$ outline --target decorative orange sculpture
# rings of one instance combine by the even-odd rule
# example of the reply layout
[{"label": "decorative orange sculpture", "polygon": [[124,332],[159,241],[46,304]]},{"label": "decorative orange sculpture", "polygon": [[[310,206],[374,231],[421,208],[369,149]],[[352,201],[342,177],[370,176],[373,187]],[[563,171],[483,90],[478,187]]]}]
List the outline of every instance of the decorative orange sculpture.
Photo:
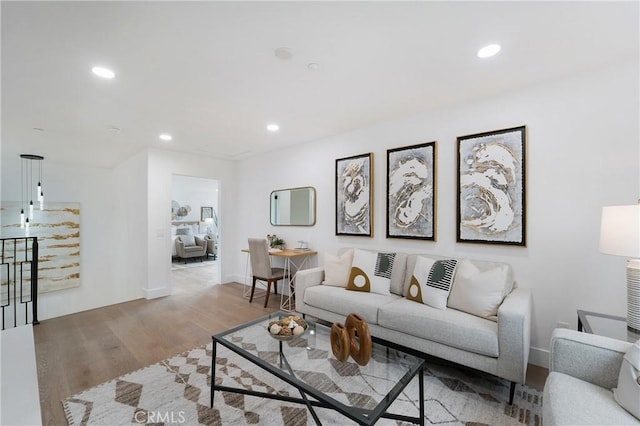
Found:
[{"label": "decorative orange sculpture", "polygon": [[331,328],[331,332],[330,336],[332,349],[334,355],[339,361],[343,362],[347,360],[350,354],[350,346],[349,335],[344,325],[340,323],[334,323]]},{"label": "decorative orange sculpture", "polygon": [[350,344],[350,355],[358,364],[364,366],[369,362],[372,354],[372,341],[368,325],[364,319],[355,313],[353,313],[348,315],[345,326],[349,334]]},{"label": "decorative orange sculpture", "polygon": [[353,313],[348,315],[345,324],[335,323],[332,326],[330,335],[333,354],[340,361],[345,362],[350,355],[359,365],[365,366],[369,361],[372,354],[372,341],[368,325],[364,319],[357,314]]}]

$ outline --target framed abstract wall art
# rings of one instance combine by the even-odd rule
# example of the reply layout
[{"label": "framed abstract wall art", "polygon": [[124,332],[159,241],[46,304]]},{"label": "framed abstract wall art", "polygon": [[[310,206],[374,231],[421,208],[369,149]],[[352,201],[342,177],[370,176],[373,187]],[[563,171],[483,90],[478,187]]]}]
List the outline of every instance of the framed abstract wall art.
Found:
[{"label": "framed abstract wall art", "polygon": [[[64,203],[46,202],[44,210],[34,209],[34,214],[31,220],[28,236],[38,238],[39,247],[38,280],[38,293],[45,293],[80,286],[81,261],[80,232],[81,219],[79,203]],[[19,214],[22,206],[19,202],[3,202],[0,210],[1,236],[8,238],[27,236],[25,229],[20,226]],[[2,248],[4,262],[13,262],[11,247],[6,246]],[[29,278],[29,264],[18,266],[18,271]],[[0,291],[5,291],[6,277],[2,268]]]},{"label": "framed abstract wall art", "polygon": [[205,221],[205,219],[212,219],[213,217],[213,207],[201,207],[201,221]]},{"label": "framed abstract wall art", "polygon": [[403,238],[429,240],[435,240],[435,209],[436,187],[435,174],[436,141],[427,143],[387,150],[387,221],[386,234],[387,238]]},{"label": "framed abstract wall art", "polygon": [[457,238],[457,242],[501,244],[526,246],[526,126],[510,128],[465,136],[457,138],[458,152]]},{"label": "framed abstract wall art", "polygon": [[372,163],[373,153],[365,154],[336,160],[335,171],[336,235],[372,236],[372,225],[373,221],[372,206],[372,192],[373,182]]}]

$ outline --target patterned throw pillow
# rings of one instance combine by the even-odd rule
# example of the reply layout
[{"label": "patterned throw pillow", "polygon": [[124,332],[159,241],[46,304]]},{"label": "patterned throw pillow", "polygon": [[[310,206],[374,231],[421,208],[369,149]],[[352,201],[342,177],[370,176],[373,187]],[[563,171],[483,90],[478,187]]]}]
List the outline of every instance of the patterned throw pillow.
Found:
[{"label": "patterned throw pillow", "polygon": [[355,291],[372,292],[386,295],[390,294],[390,280],[396,253],[379,253],[356,249],[354,253],[353,261],[349,278],[346,289]]},{"label": "patterned throw pillow", "polygon": [[455,271],[457,260],[452,259],[446,260],[435,260],[430,258],[419,256],[416,261],[416,263],[407,293],[407,299],[428,305],[438,309],[445,310]]}]

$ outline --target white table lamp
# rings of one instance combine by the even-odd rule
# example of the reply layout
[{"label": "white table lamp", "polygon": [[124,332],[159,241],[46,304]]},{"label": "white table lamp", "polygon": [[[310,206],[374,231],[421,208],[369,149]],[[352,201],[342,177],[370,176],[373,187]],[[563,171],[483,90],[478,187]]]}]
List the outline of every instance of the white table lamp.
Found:
[{"label": "white table lamp", "polygon": [[626,278],[627,282],[627,326],[635,331],[640,331],[640,205],[626,205],[624,206],[613,206],[603,207],[602,212],[600,243],[600,252],[607,254],[630,258],[627,262]]}]

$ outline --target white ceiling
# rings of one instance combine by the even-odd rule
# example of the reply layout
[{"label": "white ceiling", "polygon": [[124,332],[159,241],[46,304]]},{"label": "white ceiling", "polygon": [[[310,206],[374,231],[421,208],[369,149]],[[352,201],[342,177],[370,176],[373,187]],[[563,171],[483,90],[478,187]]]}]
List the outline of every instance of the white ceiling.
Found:
[{"label": "white ceiling", "polygon": [[[639,2],[168,2],[0,2],[2,18],[2,155],[29,152],[59,161],[111,167],[144,147],[155,147],[237,160],[263,152],[327,137],[383,121],[532,84],[574,72],[639,57]],[[503,45],[501,54],[484,61],[476,57],[477,49],[494,41]],[[90,72],[92,65],[110,66],[117,74],[114,80],[101,80]],[[274,49],[287,46],[294,56],[289,61],[275,58]],[[268,122],[278,122],[281,132],[272,134],[264,130]],[[174,138],[168,145],[157,138],[160,132],[170,132]],[[311,61],[320,64],[317,70],[307,69]],[[108,129],[113,126],[122,129],[118,134]]]}]

